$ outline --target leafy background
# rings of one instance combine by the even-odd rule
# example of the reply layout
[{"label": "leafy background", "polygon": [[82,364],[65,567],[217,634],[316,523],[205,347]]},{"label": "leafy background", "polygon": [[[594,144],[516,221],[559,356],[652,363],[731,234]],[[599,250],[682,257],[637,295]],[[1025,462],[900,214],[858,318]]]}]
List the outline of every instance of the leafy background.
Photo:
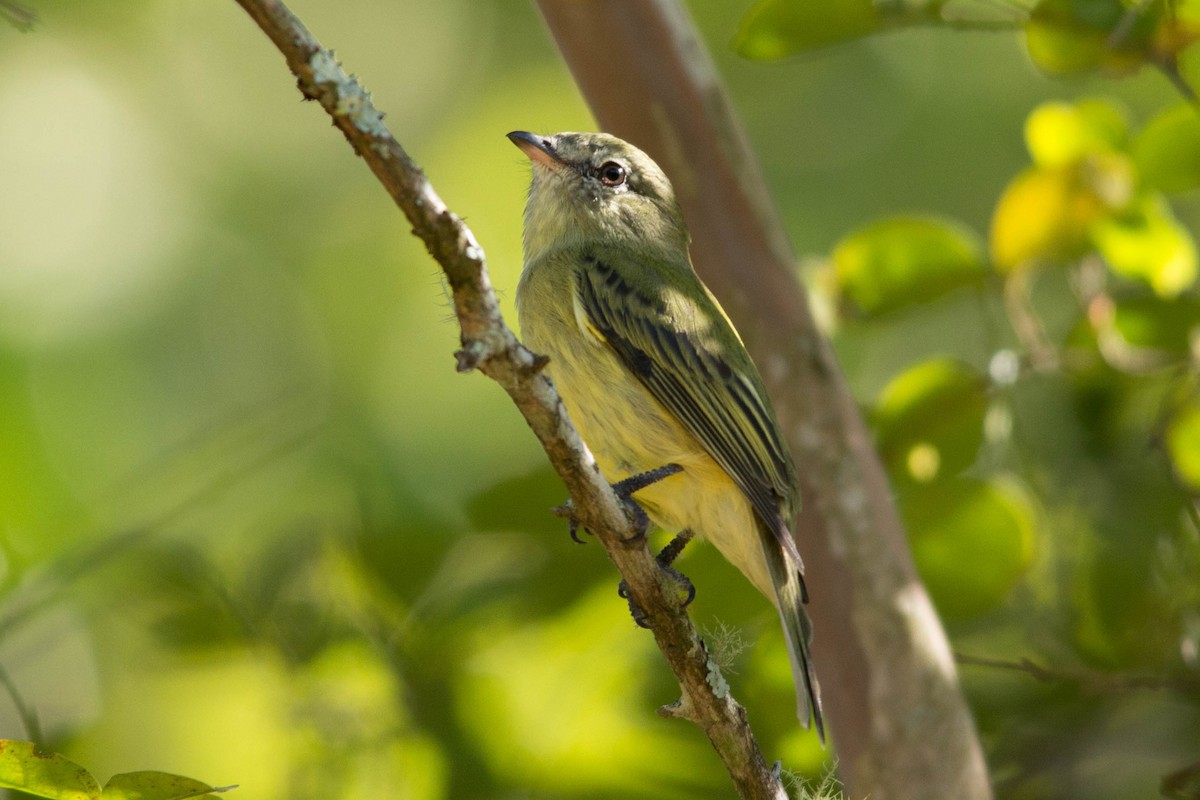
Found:
[{"label": "leafy background", "polygon": [[[63,0],[38,4],[41,22],[31,34],[0,25],[0,589],[0,665],[10,692],[0,703],[0,737],[37,740],[105,776],[154,768],[242,786],[229,797],[728,797],[727,781],[696,732],[651,713],[675,695],[650,639],[632,626],[600,548],[574,545],[550,509],[564,493],[499,389],[452,369],[457,335],[437,269],[316,107],[301,103],[279,57],[235,4]],[[921,569],[958,652],[975,660],[960,667],[1001,798],[1199,796],[1193,766],[1200,750],[1200,383],[1200,295],[1196,287],[1200,122],[1189,102],[1197,11],[1188,3],[1049,0],[1030,5],[766,0],[756,5],[691,4],[761,159],[819,313],[875,432]],[[594,127],[532,6],[511,0],[308,2],[293,8],[370,88],[393,130],[483,242],[508,312],[520,267],[520,215],[529,169],[502,134]],[[682,564],[699,589],[694,616],[729,653],[733,683],[769,753],[807,777],[820,777],[828,756],[794,722],[787,662],[771,609],[709,549],[697,547]]]}]

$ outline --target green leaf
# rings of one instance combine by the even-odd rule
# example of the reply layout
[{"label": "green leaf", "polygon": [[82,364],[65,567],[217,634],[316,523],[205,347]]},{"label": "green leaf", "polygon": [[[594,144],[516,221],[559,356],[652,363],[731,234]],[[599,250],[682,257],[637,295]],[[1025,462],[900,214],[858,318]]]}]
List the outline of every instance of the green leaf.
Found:
[{"label": "green leaf", "polygon": [[86,769],[58,754],[40,753],[34,743],[14,740],[0,740],[0,787],[16,789],[35,796],[57,800],[97,800],[101,797],[100,788],[97,782]]},{"label": "green leaf", "polygon": [[1189,295],[1183,295],[1172,299],[1165,299],[1155,296],[1143,296],[1121,300],[1114,310],[1113,325],[1126,343],[1135,347],[1154,349],[1174,357],[1183,358],[1190,353],[1191,337],[1200,333],[1200,299]]},{"label": "green leaf", "polygon": [[983,438],[983,422],[988,402],[986,378],[978,371],[963,363],[948,359],[933,359],[911,368],[892,380],[881,393],[873,418],[880,454],[892,475],[907,481],[926,483],[942,477],[955,475],[974,462]]},{"label": "green leaf", "polygon": [[1067,0],[1045,0],[1035,7],[1024,27],[1026,49],[1033,63],[1044,72],[1053,75],[1067,75],[1090,71],[1098,67],[1104,55],[1107,33],[1104,28],[1095,28],[1078,19],[1071,13],[1074,3]]},{"label": "green leaf", "polygon": [[1006,482],[987,483],[966,479],[956,479],[914,489],[901,497],[901,510],[907,527],[915,563],[941,615],[951,619],[968,617],[988,610],[999,604],[1026,571],[1031,561],[1034,547],[1034,513],[1032,503],[1021,488]]},{"label": "green leaf", "polygon": [[1166,445],[1177,477],[1191,492],[1200,492],[1200,403],[1194,402],[1173,418],[1166,431]]},{"label": "green leaf", "polygon": [[897,217],[875,222],[847,236],[834,249],[833,258],[836,276],[843,292],[863,313],[876,314],[937,297],[954,288],[981,280],[985,273],[982,260],[982,246],[971,232],[958,224],[935,219],[915,217]]},{"label": "green leaf", "polygon": [[[1052,75],[1070,75],[1101,69],[1106,72],[1119,74],[1135,71],[1145,63],[1152,50],[1154,34],[1162,17],[1156,3],[1131,12],[1121,0],[1042,0],[1032,10],[1024,26],[1026,48],[1032,61],[1043,71]],[[1134,14],[1131,23],[1125,21],[1127,13]]]},{"label": "green leaf", "polygon": [[1142,129],[1133,142],[1132,155],[1145,185],[1167,192],[1182,192],[1200,186],[1200,116],[1192,105],[1182,104],[1157,115]]},{"label": "green leaf", "polygon": [[141,771],[114,775],[105,786],[101,796],[102,800],[185,800],[192,798],[215,798],[214,793],[224,792],[236,787],[214,787],[193,779],[164,772],[150,771]]},{"label": "green leaf", "polygon": [[756,60],[775,60],[799,53],[844,42],[873,33],[881,29],[883,23],[874,0],[761,0],[754,5],[741,22],[733,43],[734,50],[741,56]]},{"label": "green leaf", "polygon": [[[1141,668],[1169,663],[1178,658],[1182,631],[1179,624],[1196,605],[1197,571],[1195,532],[1182,507],[1189,499],[1181,496],[1177,482],[1140,462],[1146,452],[1146,434],[1131,448],[1122,450],[1107,475],[1103,493],[1089,492],[1088,536],[1068,535],[1071,570],[1061,576],[1071,593],[1075,644],[1088,661],[1116,668]],[[1146,418],[1142,425],[1144,435],[1152,421]]]},{"label": "green leaf", "polygon": [[1159,296],[1175,297],[1195,282],[1198,268],[1196,245],[1189,232],[1175,219],[1166,203],[1159,196],[1150,196],[1126,213],[1101,217],[1092,226],[1091,237],[1097,249],[1114,272],[1149,284]]}]

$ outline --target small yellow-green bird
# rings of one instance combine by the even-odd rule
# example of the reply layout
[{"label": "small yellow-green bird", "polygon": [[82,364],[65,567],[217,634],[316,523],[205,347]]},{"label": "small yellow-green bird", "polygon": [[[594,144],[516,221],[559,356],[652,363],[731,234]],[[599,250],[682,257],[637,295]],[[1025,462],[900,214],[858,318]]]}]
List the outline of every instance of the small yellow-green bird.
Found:
[{"label": "small yellow-green bird", "polygon": [[806,728],[812,721],[824,741],[819,690],[810,653],[812,626],[803,606],[807,599],[802,563],[791,532],[800,501],[795,468],[758,373],[732,324],[692,267],[688,251],[689,235],[671,184],[658,166],[638,148],[608,134],[568,132],[545,136],[519,131],[507,135],[533,162],[533,178],[524,217],[524,268],[517,291],[517,309],[525,342],[536,352],[549,356],[548,371],[580,433],[609,481],[619,481],[674,464],[683,469],[637,490],[635,499],[654,523],[668,532],[690,531],[710,540],[779,610],[793,668],[799,719]]}]

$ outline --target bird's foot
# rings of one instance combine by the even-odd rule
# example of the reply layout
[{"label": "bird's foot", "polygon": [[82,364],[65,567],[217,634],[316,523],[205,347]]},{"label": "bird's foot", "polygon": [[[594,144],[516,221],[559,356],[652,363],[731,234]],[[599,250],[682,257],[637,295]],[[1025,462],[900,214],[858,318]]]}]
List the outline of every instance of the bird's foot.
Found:
[{"label": "bird's foot", "polygon": [[621,498],[626,500],[630,499],[632,494],[677,473],[682,472],[683,468],[679,464],[670,463],[658,468],[650,470],[630,476],[612,485],[612,489]]},{"label": "bird's foot", "polygon": [[[661,467],[633,475],[610,486],[621,501],[625,511],[634,528],[634,534],[625,541],[632,542],[638,541],[644,537],[650,526],[650,521],[645,512],[632,496],[636,492],[683,470],[678,464],[668,464]],[[584,541],[579,537],[580,523],[574,512],[573,502],[569,498],[565,503],[553,509],[554,513],[568,520],[569,534],[572,540],[582,545]]]},{"label": "bird's foot", "polygon": [[694,532],[690,529],[684,529],[671,540],[656,557],[656,561],[663,570],[678,582],[685,591],[685,595],[682,601],[682,606],[686,608],[695,598],[696,592],[694,584],[684,575],[673,567],[673,563],[687,545],[694,537]]},{"label": "bird's foot", "polygon": [[644,538],[650,526],[650,521],[644,510],[632,496],[636,492],[682,471],[682,467],[674,463],[630,476],[612,485],[613,491],[621,501],[634,529],[634,534],[626,539],[627,543],[637,542]]},{"label": "bird's foot", "polygon": [[[681,606],[686,608],[694,600],[696,593],[694,585],[688,578],[671,565],[695,535],[690,529],[685,529],[675,536],[656,557],[659,567],[678,583],[682,592]],[[623,579],[618,586],[618,595],[627,601],[632,618],[639,627],[649,628],[648,615],[631,597],[627,583]]]}]

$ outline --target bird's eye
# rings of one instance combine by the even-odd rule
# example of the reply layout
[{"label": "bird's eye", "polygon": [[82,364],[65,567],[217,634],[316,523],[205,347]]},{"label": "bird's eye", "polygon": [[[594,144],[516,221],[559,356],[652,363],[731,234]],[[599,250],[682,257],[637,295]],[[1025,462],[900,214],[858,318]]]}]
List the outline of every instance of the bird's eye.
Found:
[{"label": "bird's eye", "polygon": [[613,161],[605,162],[599,169],[598,174],[601,182],[606,186],[615,187],[624,184],[627,178],[627,173],[625,168],[620,164]]}]

